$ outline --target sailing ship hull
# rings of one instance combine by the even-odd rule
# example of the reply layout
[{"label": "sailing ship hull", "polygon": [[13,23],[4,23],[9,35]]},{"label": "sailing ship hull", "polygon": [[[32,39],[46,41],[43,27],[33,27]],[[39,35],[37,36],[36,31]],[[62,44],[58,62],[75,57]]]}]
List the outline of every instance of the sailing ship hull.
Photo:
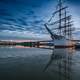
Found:
[{"label": "sailing ship hull", "polygon": [[74,47],[74,46],[73,42],[64,38],[62,39],[58,40],[60,39],[56,39],[55,38],[54,43],[55,48],[70,48]]}]

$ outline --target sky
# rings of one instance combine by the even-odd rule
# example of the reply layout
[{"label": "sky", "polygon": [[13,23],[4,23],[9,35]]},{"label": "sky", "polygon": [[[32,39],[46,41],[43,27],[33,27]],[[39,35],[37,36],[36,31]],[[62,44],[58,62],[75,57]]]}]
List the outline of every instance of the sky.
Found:
[{"label": "sky", "polygon": [[[55,6],[57,5],[57,1],[59,0],[0,0],[0,39],[32,39],[36,40],[34,39],[41,40],[50,39],[50,37],[47,33],[46,35],[47,32],[44,26],[44,23],[46,23],[50,17],[53,12],[55,11]],[[80,35],[80,9],[79,11],[80,7],[80,0],[66,0],[66,3],[69,7],[70,14],[72,15],[72,18],[75,29],[76,28],[74,32],[74,37],[79,39],[80,38],[79,34]]]}]

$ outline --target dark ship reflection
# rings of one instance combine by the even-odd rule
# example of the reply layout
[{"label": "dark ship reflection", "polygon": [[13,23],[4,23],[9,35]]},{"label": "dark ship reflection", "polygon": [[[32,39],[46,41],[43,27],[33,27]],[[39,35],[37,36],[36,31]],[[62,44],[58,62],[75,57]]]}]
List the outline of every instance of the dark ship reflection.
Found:
[{"label": "dark ship reflection", "polygon": [[46,71],[50,71],[54,73],[53,76],[55,76],[57,74],[56,80],[73,80],[72,77],[72,64],[73,66],[72,61],[73,50],[74,51],[71,47],[71,49],[63,50],[59,49],[61,50],[53,49],[53,50],[52,54],[51,54],[49,62],[47,63],[43,71],[46,72]]}]

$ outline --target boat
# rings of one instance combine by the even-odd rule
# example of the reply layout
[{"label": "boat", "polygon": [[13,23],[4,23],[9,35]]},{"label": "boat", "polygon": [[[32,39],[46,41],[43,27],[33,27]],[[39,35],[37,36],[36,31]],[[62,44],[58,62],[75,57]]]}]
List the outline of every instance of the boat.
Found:
[{"label": "boat", "polygon": [[58,0],[58,5],[57,3],[56,11],[52,13],[52,16],[51,17],[44,25],[47,31],[50,35],[52,40],[55,47],[56,48],[65,48],[74,47],[74,45],[72,41],[72,31],[74,31],[74,28],[71,26],[73,26],[72,21],[73,23],[72,19],[71,21],[72,15],[69,15],[68,6],[65,6],[65,1],[61,0]]}]

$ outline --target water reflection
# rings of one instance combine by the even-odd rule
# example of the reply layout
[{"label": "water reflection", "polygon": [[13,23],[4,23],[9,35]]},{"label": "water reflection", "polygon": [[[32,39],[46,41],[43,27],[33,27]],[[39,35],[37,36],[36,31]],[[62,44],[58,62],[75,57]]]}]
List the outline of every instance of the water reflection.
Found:
[{"label": "water reflection", "polygon": [[[21,46],[12,46],[11,50],[9,47],[10,46],[3,46],[1,47],[0,45],[0,66],[1,64],[0,69],[0,80],[5,80],[5,79],[10,80],[11,80],[13,79],[8,79],[8,77],[15,78],[13,77],[17,78],[13,80],[33,80],[33,79],[36,80],[80,80],[80,52],[72,48],[62,49],[56,49],[51,47],[50,49],[46,48],[41,49],[43,48],[42,47],[40,48],[32,48]],[[1,78],[3,77],[1,76],[6,76],[6,77]],[[2,78],[6,78],[4,79]]]},{"label": "water reflection", "polygon": [[74,49],[73,48],[69,48],[67,49],[62,50],[60,49],[61,50],[57,49],[53,49],[53,51],[50,57],[50,59],[48,63],[46,65],[43,71],[45,72],[49,70],[50,66],[53,66],[51,70],[53,73],[54,71],[55,76],[57,72],[58,76],[58,80],[73,80],[72,77],[72,56],[74,52]]}]

